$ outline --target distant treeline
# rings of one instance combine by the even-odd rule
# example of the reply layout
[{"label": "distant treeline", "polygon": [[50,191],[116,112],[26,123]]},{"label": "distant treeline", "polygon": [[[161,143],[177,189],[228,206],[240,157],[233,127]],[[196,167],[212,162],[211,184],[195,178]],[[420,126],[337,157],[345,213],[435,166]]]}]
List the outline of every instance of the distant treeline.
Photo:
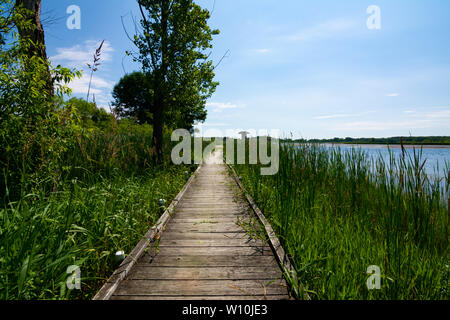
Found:
[{"label": "distant treeline", "polygon": [[308,142],[309,143],[335,143],[358,144],[390,144],[388,145],[400,144],[401,142],[406,145],[450,145],[450,136],[426,136],[424,137],[401,137],[379,138],[349,138],[351,137],[344,138],[322,139],[309,139],[311,140],[301,139],[293,140],[291,141],[302,143]]}]

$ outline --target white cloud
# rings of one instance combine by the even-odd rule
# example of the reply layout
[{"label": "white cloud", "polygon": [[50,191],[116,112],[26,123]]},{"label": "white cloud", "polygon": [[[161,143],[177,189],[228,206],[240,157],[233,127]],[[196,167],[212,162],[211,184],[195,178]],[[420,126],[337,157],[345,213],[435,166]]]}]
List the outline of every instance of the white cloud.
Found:
[{"label": "white cloud", "polygon": [[215,112],[223,112],[224,110],[235,109],[241,108],[242,106],[236,104],[219,102],[210,102],[206,104],[206,106],[212,108],[212,111]]},{"label": "white cloud", "polygon": [[397,93],[391,93],[386,96],[390,97],[397,97],[400,95]]},{"label": "white cloud", "polygon": [[336,130],[345,131],[381,131],[401,129],[405,129],[409,130],[414,129],[420,129],[429,128],[433,127],[433,121],[429,120],[409,120],[405,121],[369,121],[349,122],[335,127]]},{"label": "white cloud", "polygon": [[[88,91],[91,73],[90,69],[87,66],[88,63],[92,64],[93,56],[101,41],[88,40],[81,44],[66,48],[57,48],[56,50],[57,54],[51,57],[50,60],[54,66],[59,64],[63,66],[83,71],[83,76],[79,79],[75,79],[68,85],[72,90],[73,94],[86,97]],[[104,69],[108,69],[104,66],[112,61],[112,54],[114,50],[109,42],[105,41],[102,47],[101,52],[100,61],[101,65],[99,66],[98,71],[94,73],[92,80],[90,92],[90,101],[92,101],[94,94],[97,104],[101,107],[106,108],[111,99],[111,92],[115,82],[102,77]]]},{"label": "white cloud", "polygon": [[367,112],[360,113],[344,114],[333,114],[318,116],[317,116],[312,119],[319,120],[325,120],[330,119],[343,118],[358,117],[373,113],[375,112],[373,111],[369,111]]},{"label": "white cloud", "polygon": [[[90,76],[89,74],[84,74],[80,79],[76,79],[69,84],[74,94],[87,94],[89,86]],[[110,92],[114,85],[114,82],[106,80],[96,76],[93,76],[91,86],[90,92],[97,95],[102,93],[103,89],[108,89]]]},{"label": "white cloud", "polygon": [[254,51],[257,53],[262,54],[266,54],[270,52],[270,50],[265,48],[263,49],[255,49]]},{"label": "white cloud", "polygon": [[[74,46],[69,48],[56,48],[57,53],[55,56],[49,57],[53,65],[60,64],[69,67],[79,69],[85,68],[87,63],[92,63],[94,53],[99,46],[102,41],[87,40],[83,44]],[[101,58],[100,63],[108,62],[112,61],[112,53],[114,50],[109,42],[105,41],[102,47],[101,52]]]},{"label": "white cloud", "polygon": [[208,121],[202,124],[197,125],[199,126],[208,127],[226,127],[231,125],[229,123],[221,122],[208,122]]},{"label": "white cloud", "polygon": [[420,108],[416,110],[410,109],[402,111],[410,117],[425,119],[446,120],[450,119],[450,106],[448,107],[442,107]]},{"label": "white cloud", "polygon": [[[375,131],[398,130],[406,130],[423,129],[440,127],[450,122],[450,107],[443,107],[445,110],[429,111],[404,110],[404,116],[400,119],[396,121],[395,120],[385,121],[381,120],[365,121],[357,121],[340,124],[334,127],[336,130],[345,131]],[[442,108],[427,108],[430,109],[443,109]],[[423,110],[428,110],[424,108]]]},{"label": "white cloud", "polygon": [[329,114],[331,115],[326,115],[314,117],[314,119],[319,120],[331,119],[340,118],[345,118],[353,116],[350,114]]},{"label": "white cloud", "polygon": [[341,34],[350,30],[357,25],[354,21],[346,19],[336,19],[307,28],[287,37],[288,40],[293,41],[308,41],[332,37],[338,34]]},{"label": "white cloud", "polygon": [[449,110],[438,111],[434,112],[429,112],[425,114],[426,119],[427,118],[434,119],[450,119],[450,107]]}]

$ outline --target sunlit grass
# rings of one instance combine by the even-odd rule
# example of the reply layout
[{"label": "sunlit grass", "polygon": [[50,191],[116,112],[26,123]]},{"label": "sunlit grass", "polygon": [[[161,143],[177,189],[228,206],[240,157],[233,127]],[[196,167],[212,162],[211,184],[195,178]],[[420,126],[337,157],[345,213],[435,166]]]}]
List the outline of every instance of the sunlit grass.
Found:
[{"label": "sunlit grass", "polygon": [[[14,188],[15,193],[9,193],[8,188],[0,209],[0,299],[91,299],[118,265],[114,260],[115,252],[121,250],[128,254],[143,236],[153,225],[161,214],[159,199],[166,199],[167,206],[183,187],[192,172],[197,166],[174,166],[167,159],[162,165],[154,166],[152,159],[153,155],[150,136],[142,133],[117,134],[113,133],[99,133],[95,135],[79,137],[77,145],[67,151],[56,166],[56,175],[44,176],[40,174],[23,174],[20,187]],[[82,281],[81,290],[67,290],[66,281],[69,276],[66,271],[70,265],[80,266]],[[165,150],[170,152],[170,145]]]},{"label": "sunlit grass", "polygon": [[[359,150],[342,151],[335,149],[330,150],[317,145],[285,145],[280,148],[280,172],[273,176],[261,176],[258,165],[236,165],[235,167],[245,186],[271,223],[297,270],[299,279],[313,299],[448,299],[449,270],[448,231],[448,178],[443,181],[423,173],[423,162],[420,151],[410,152],[397,158],[392,155],[388,164],[381,157],[371,158]],[[367,268],[372,265],[380,266],[382,275],[381,290],[368,290],[366,284],[368,276]]]}]

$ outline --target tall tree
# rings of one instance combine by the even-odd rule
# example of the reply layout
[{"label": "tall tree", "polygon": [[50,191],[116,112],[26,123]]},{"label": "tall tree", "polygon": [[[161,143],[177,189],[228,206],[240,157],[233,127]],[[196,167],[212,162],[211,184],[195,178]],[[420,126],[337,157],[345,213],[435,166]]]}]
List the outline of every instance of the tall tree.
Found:
[{"label": "tall tree", "polygon": [[[23,12],[25,19],[29,22],[26,24],[16,23],[20,38],[30,43],[27,53],[29,57],[37,57],[41,59],[43,63],[47,64],[47,59],[45,40],[44,29],[41,20],[41,0],[16,0],[15,5],[15,11],[25,10]],[[45,75],[47,84],[47,89],[50,96],[54,95],[53,81],[48,64],[47,66],[47,74]]]},{"label": "tall tree", "polygon": [[148,123],[149,124],[153,124],[153,85],[153,81],[149,81],[145,74],[141,72],[135,72],[123,76],[115,86],[112,93],[114,100],[112,103],[115,113],[124,118],[133,118],[140,124]]},{"label": "tall tree", "polygon": [[212,35],[220,34],[218,30],[213,30],[207,25],[210,15],[209,11],[200,7],[191,0],[138,0],[141,16],[140,24],[143,30],[134,36],[134,42],[140,52],[134,59],[141,62],[144,73],[153,81],[154,98],[153,127],[153,143],[156,149],[158,160],[162,161],[162,145],[164,120],[168,115],[184,111],[180,108],[204,108],[208,97],[214,92],[218,83],[213,81],[214,75],[214,68],[206,53],[211,47]]},{"label": "tall tree", "polygon": [[[148,123],[153,126],[154,100],[154,91],[153,89],[154,81],[147,76],[142,72],[137,71],[126,75],[116,84],[113,90],[112,95],[114,99],[112,103],[114,107],[114,112],[122,118],[132,118],[140,124]],[[184,128],[193,131],[193,126],[196,121],[202,121],[206,120],[206,112],[203,101],[198,95],[197,88],[193,85],[187,85],[183,83],[184,89],[186,93],[184,97],[178,95],[176,101],[171,100],[171,107],[166,110],[164,117],[164,125],[170,129]]]},{"label": "tall tree", "polygon": [[[59,176],[59,159],[73,140],[72,123],[72,115],[65,110],[57,109],[57,98],[50,92],[49,80],[50,73],[55,81],[55,92],[59,99],[72,91],[64,85],[72,80],[75,76],[80,77],[81,73],[72,71],[61,66],[53,67],[49,64],[45,56],[45,52],[36,42],[36,21],[31,18],[31,11],[17,4],[16,0],[0,0],[0,169],[0,199],[8,189],[13,194],[20,194],[22,182],[29,183],[20,177],[29,174],[42,174],[47,177],[51,177],[56,181]],[[6,187],[6,182],[13,186],[14,191]],[[36,11],[41,11],[39,5]]]}]

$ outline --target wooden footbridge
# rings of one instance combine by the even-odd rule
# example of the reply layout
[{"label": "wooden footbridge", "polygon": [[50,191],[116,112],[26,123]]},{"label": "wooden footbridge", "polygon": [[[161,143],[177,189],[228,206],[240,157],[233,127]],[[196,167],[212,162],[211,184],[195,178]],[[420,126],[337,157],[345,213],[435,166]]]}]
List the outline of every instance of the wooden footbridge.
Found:
[{"label": "wooden footbridge", "polygon": [[205,300],[290,299],[289,290],[282,271],[291,270],[291,266],[271,228],[253,202],[250,197],[243,195],[242,186],[234,173],[230,174],[227,167],[224,163],[221,149],[216,149],[209,159],[202,163],[183,189],[155,226],[150,230],[123,262],[97,294],[94,300],[185,300]]}]

